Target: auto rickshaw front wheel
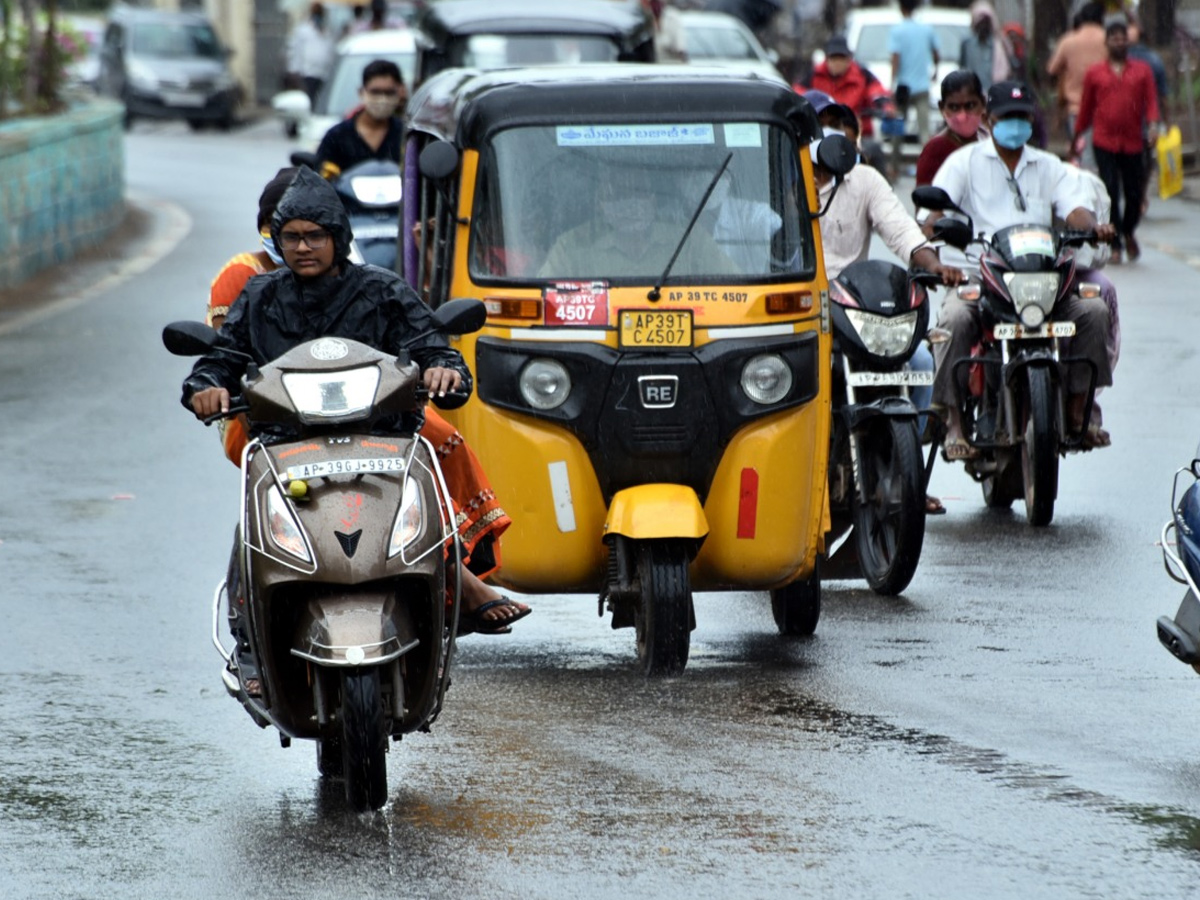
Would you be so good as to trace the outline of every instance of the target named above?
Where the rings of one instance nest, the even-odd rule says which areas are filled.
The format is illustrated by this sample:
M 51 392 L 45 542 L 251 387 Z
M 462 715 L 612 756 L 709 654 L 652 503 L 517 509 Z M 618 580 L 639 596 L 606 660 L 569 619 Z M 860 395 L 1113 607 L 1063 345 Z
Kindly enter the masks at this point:
M 819 564 L 816 564 L 810 576 L 793 582 L 785 587 L 771 591 L 772 609 L 775 621 L 781 634 L 791 636 L 808 636 L 815 632 L 819 620 L 821 608 Z
M 665 540 L 647 540 L 639 543 L 637 550 L 637 564 L 640 589 L 635 615 L 635 624 L 638 659 L 647 676 L 666 676 L 680 674 L 686 666 L 690 644 L 690 631 L 695 626 L 688 569 L 691 555 L 685 542 Z

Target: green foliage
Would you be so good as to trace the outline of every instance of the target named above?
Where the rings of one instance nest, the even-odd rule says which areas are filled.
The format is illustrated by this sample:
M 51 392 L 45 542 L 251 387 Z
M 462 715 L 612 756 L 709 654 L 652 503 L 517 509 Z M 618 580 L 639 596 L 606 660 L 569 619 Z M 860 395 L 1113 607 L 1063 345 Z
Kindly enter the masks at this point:
M 67 67 L 87 54 L 86 39 L 68 23 L 58 20 L 54 0 L 43 0 L 45 8 L 38 10 L 33 22 L 17 20 L 11 0 L 0 0 L 0 118 L 16 115 L 32 115 L 53 113 L 63 107 L 61 90 L 66 81 Z

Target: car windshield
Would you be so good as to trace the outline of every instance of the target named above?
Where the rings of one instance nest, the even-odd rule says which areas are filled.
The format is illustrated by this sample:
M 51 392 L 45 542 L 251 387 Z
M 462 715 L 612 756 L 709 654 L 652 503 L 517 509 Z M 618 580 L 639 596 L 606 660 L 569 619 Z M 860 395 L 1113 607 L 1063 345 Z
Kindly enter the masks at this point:
M 190 24 L 178 23 L 143 23 L 133 26 L 130 52 L 142 56 L 164 58 L 204 58 L 218 60 L 223 58 L 221 45 L 214 31 L 209 25 L 201 23 Z
M 855 58 L 864 64 L 874 61 L 889 61 L 888 38 L 894 23 L 864 25 L 859 34 L 854 52 Z M 934 23 L 932 26 L 937 37 L 939 57 L 944 61 L 955 62 L 960 58 L 961 46 L 963 42 L 970 33 L 969 26 L 957 24 L 942 24 Z
M 415 53 L 385 53 L 345 54 L 338 58 L 333 74 L 325 86 L 316 104 L 316 112 L 321 115 L 343 117 L 360 104 L 358 91 L 362 84 L 362 71 L 374 59 L 386 59 L 398 64 L 406 84 L 412 85 L 415 71 Z
M 757 122 L 522 127 L 499 132 L 483 150 L 471 233 L 470 264 L 474 280 L 596 280 L 633 284 L 653 283 L 663 273 L 705 191 L 728 157 L 728 165 L 672 268 L 668 283 L 728 283 L 794 279 L 813 272 L 815 261 L 811 229 L 799 205 L 804 203 L 794 139 L 781 129 Z
M 607 37 L 598 36 L 538 34 L 528 35 L 481 35 L 472 35 L 450 48 L 451 65 L 489 69 L 533 65 L 594 63 L 616 62 L 619 52 L 617 45 Z
M 758 55 L 744 35 L 732 28 L 710 27 L 688 27 L 686 31 L 686 45 L 688 58 L 692 60 L 703 59 L 737 59 L 758 60 Z

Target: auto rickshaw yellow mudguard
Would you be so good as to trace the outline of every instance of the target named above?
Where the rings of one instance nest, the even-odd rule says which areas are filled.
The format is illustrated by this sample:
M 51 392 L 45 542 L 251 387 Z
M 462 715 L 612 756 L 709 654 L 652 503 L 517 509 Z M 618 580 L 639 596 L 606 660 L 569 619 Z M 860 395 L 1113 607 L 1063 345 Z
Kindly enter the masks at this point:
M 703 508 L 695 491 L 684 485 L 656 483 L 635 486 L 617 492 L 612 499 L 605 524 L 605 534 L 617 534 L 633 539 L 654 539 L 677 538 L 704 539 L 709 530 Z

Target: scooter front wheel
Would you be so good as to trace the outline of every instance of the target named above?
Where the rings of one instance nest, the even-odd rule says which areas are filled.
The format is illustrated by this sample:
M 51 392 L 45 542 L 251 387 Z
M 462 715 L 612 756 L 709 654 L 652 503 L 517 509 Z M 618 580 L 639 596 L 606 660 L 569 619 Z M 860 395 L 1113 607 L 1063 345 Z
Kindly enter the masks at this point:
M 641 590 L 635 615 L 635 622 L 638 658 L 646 676 L 678 675 L 684 670 L 689 655 L 692 618 L 692 601 L 689 576 L 689 556 L 686 546 L 679 542 L 656 540 L 641 542 L 636 556 Z
M 387 734 L 382 699 L 379 670 L 376 666 L 358 669 L 348 669 L 343 673 L 342 692 L 342 742 L 343 770 L 347 803 L 356 810 L 380 809 L 387 800 L 387 779 L 386 766 Z

